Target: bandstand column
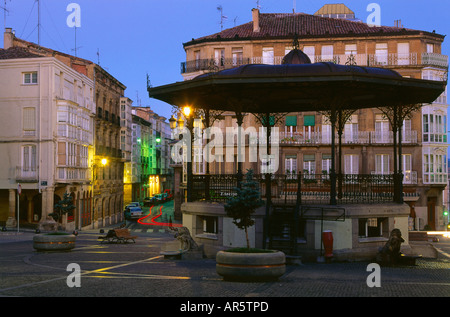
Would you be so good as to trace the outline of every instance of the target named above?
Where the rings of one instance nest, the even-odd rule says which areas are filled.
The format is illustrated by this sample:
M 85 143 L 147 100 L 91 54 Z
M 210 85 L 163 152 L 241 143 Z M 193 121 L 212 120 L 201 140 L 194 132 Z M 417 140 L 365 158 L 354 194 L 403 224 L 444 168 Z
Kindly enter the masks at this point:
M 336 197 L 336 172 L 335 167 L 336 155 L 335 132 L 336 126 L 337 112 L 335 107 L 332 107 L 331 112 L 330 118 L 331 128 L 331 162 L 330 179 L 331 183 L 330 194 L 330 205 L 335 205 L 337 204 Z
M 243 116 L 242 112 L 238 111 L 235 112 L 238 127 L 237 140 L 237 170 L 237 184 L 238 188 L 241 188 L 242 178 L 243 180 L 242 163 L 241 157 L 242 153 L 242 147 L 241 149 L 242 144 L 241 142 L 242 132 Z
M 270 151 L 270 136 L 271 132 L 270 117 L 270 113 L 266 113 L 264 122 L 263 126 L 265 127 L 267 132 L 266 135 L 267 157 L 267 161 L 266 163 L 267 167 L 265 176 L 266 190 L 266 206 L 264 224 L 263 247 L 265 249 L 267 244 L 267 240 L 269 229 L 269 217 L 271 202 L 271 174 L 269 173 L 270 159 L 269 161 Z

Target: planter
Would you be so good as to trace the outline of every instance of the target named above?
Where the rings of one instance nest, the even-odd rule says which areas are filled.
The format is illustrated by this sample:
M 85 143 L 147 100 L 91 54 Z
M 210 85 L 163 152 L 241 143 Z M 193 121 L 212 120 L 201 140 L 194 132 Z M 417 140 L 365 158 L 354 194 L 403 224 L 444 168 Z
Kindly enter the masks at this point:
M 275 280 L 282 276 L 286 272 L 285 261 L 285 256 L 284 252 L 272 250 L 272 251 L 260 253 L 245 253 L 239 252 L 219 251 L 216 256 L 216 272 L 227 280 L 239 280 L 237 281 L 248 280 L 262 281 L 265 280 Z
M 62 233 L 50 233 L 48 234 L 38 234 L 33 237 L 33 246 L 35 250 L 42 251 L 65 251 L 73 249 L 75 246 L 75 242 L 76 236 L 72 234 Z

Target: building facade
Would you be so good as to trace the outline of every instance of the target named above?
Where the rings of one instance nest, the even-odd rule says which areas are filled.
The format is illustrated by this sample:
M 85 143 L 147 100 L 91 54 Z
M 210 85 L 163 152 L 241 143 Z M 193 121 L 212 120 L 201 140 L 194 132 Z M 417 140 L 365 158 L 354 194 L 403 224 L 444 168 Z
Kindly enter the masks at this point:
M 1 221 L 6 221 L 9 225 L 17 219 L 17 207 L 19 211 L 20 223 L 37 223 L 55 211 L 53 205 L 63 198 L 64 193 L 68 193 L 72 196 L 76 209 L 64 217 L 63 222 L 68 229 L 80 228 L 88 222 L 92 214 L 92 171 L 90 163 L 94 153 L 94 119 L 96 111 L 94 100 L 94 82 L 53 57 L 42 57 L 28 52 L 21 48 L 13 47 L 5 50 L 0 50 L 0 111 L 3 122 L 0 128 L 1 142 L 1 154 L 3 162 L 1 176 L 1 203 L 2 207 Z M 22 194 L 16 196 L 20 185 Z
M 94 82 L 93 101 L 95 108 L 95 116 L 93 124 L 93 153 L 88 162 L 89 167 L 92 174 L 92 195 L 88 199 L 91 203 L 92 211 L 89 216 L 84 216 L 83 221 L 77 224 L 76 228 L 91 227 L 97 227 L 119 222 L 123 217 L 123 175 L 125 158 L 122 157 L 122 153 L 120 140 L 121 134 L 121 113 L 120 102 L 126 87 L 113 76 L 100 66 L 90 61 L 60 52 L 17 38 L 11 28 L 6 28 L 4 35 L 4 48 L 7 49 L 12 47 L 21 48 L 34 55 L 53 57 L 80 74 L 84 75 Z M 76 211 L 80 211 L 81 205 L 76 205 Z M 63 175 L 67 170 L 60 170 Z M 64 85 L 62 89 L 68 89 Z M 73 201 L 77 203 L 78 198 Z

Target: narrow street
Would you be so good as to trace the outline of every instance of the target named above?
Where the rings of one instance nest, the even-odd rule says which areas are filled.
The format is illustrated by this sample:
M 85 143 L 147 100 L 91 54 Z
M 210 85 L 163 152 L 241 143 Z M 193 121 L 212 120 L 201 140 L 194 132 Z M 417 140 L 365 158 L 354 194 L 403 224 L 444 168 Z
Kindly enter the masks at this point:
M 148 207 L 142 207 L 144 216 L 142 218 L 134 220 L 126 220 L 126 227 L 133 231 L 142 232 L 153 232 L 164 231 L 170 226 L 176 227 L 177 226 L 181 226 L 181 220 L 175 220 L 174 215 L 173 200 L 171 200 L 162 204 L 155 205 Z

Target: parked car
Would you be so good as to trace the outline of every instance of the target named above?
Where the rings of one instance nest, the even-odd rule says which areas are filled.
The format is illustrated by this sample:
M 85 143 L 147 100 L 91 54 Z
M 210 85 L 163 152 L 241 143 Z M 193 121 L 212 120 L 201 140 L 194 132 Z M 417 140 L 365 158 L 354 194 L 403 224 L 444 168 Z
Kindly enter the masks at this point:
M 125 219 L 129 220 L 130 219 L 137 219 L 142 217 L 143 216 L 143 212 L 141 208 L 139 203 L 131 203 L 125 207 L 124 213 Z
M 150 206 L 148 205 L 152 204 L 153 200 L 152 197 L 145 197 L 143 201 L 143 205 L 146 206 Z
M 140 203 L 138 202 L 132 202 L 125 207 L 125 208 L 134 207 L 140 207 Z

